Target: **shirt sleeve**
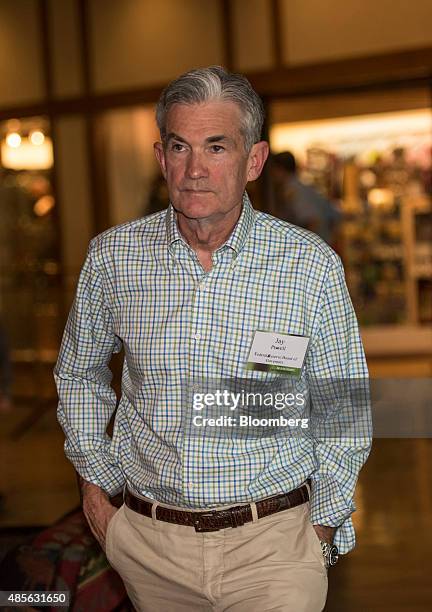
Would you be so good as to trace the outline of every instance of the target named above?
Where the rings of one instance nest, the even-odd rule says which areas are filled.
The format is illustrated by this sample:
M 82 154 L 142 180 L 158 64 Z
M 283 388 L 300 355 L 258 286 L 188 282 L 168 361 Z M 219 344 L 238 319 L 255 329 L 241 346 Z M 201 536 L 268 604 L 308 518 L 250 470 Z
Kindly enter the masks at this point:
M 97 238 L 90 245 L 86 260 L 80 274 L 76 295 L 66 325 L 56 366 L 54 372 L 59 398 L 57 416 L 66 436 L 65 447 L 66 455 L 84 479 L 102 488 L 111 496 L 120 491 L 125 481 L 123 474 L 115 459 L 110 453 L 111 440 L 106 431 L 110 419 L 116 407 L 116 395 L 111 386 L 112 374 L 109 368 L 109 364 L 112 354 L 121 350 L 122 342 L 113 330 L 112 315 L 105 300 L 102 273 L 96 268 L 94 254 Z
M 311 400 L 311 420 L 313 433 L 315 460 L 318 467 L 311 477 L 311 523 L 336 527 L 335 542 L 342 554 L 354 548 L 355 538 L 351 515 L 355 511 L 354 492 L 360 470 L 367 458 L 371 448 L 371 423 L 368 372 L 357 321 L 345 282 L 344 272 L 338 256 L 329 270 L 325 284 L 317 334 L 308 357 L 309 388 Z

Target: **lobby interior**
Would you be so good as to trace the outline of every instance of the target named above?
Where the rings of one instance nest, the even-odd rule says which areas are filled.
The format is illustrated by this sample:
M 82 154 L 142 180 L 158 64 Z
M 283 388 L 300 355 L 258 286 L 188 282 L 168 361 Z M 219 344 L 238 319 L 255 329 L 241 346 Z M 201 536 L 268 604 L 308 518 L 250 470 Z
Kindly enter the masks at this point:
M 89 240 L 104 229 L 145 214 L 167 199 L 157 174 L 151 146 L 157 138 L 153 107 L 163 86 L 180 72 L 196 66 L 221 64 L 247 75 L 264 100 L 267 113 L 265 130 L 274 154 L 291 147 L 301 163 L 305 177 L 339 205 L 343 218 L 335 247 L 341 255 L 359 321 L 371 378 L 379 387 L 374 413 L 377 425 L 371 456 L 361 473 L 356 494 L 356 549 L 330 570 L 327 612 L 425 612 L 431 609 L 430 551 L 432 544 L 432 394 L 432 33 L 432 5 L 428 0 L 394 3 L 345 1 L 239 0 L 169 0 L 156 6 L 151 0 L 3 0 L 0 6 L 1 42 L 0 72 L 6 85 L 0 93 L 0 319 L 8 337 L 11 369 L 10 405 L 0 410 L 0 563 L 18 547 L 47 544 L 39 535 L 71 516 L 79 535 L 79 546 L 92 548 L 97 568 L 74 578 L 88 612 L 131 609 L 117 581 L 110 590 L 103 581 L 107 569 L 102 553 L 81 524 L 75 471 L 63 454 L 64 436 L 56 420 L 56 393 L 52 373 L 66 319 Z M 256 208 L 278 214 L 269 204 L 272 180 L 268 171 L 251 192 Z M 113 359 L 114 384 L 119 394 L 122 353 Z M 385 182 L 369 184 L 373 173 Z M 34 144 L 37 132 L 43 135 L 43 144 Z M 18 147 L 10 137 L 16 133 L 21 140 Z M 164 37 L 163 53 L 158 43 Z

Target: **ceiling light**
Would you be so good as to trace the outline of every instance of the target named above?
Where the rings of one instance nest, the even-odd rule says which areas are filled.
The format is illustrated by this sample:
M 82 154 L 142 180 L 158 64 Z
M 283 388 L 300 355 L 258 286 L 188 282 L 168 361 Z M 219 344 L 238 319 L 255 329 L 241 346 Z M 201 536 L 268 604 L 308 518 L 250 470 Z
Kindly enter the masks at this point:
M 17 148 L 20 146 L 21 142 L 21 136 L 16 132 L 11 132 L 13 133 L 9 133 L 6 137 L 6 142 L 8 146 L 13 148 Z

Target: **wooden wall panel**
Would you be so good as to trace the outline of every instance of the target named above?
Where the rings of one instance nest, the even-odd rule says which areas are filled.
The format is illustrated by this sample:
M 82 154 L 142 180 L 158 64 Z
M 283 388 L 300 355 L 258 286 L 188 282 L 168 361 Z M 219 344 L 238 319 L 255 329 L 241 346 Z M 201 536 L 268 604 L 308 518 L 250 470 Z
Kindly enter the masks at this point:
M 285 64 L 294 65 L 373 54 L 382 52 L 427 46 L 432 44 L 432 4 L 431 0 L 365 0 L 301 0 L 281 0 L 281 21 L 283 29 L 283 59 Z
M 110 201 L 110 225 L 116 225 L 139 217 L 144 214 L 147 202 L 149 189 L 153 178 L 160 173 L 153 150 L 153 143 L 159 140 L 159 133 L 156 125 L 153 106 L 126 108 L 107 113 L 105 117 L 107 132 L 107 176 L 109 181 Z
M 53 83 L 53 97 L 58 98 L 79 95 L 83 92 L 83 77 L 81 59 L 78 9 L 77 0 L 49 0 L 49 20 L 51 60 Z
M 0 107 L 5 107 L 38 102 L 44 98 L 44 83 L 40 29 L 39 5 L 37 0 L 1 0 L 0 8 Z
M 90 184 L 89 177 L 89 162 L 87 152 L 86 125 L 83 117 L 73 115 L 60 118 L 54 122 L 54 126 L 56 137 L 56 151 L 57 187 L 61 208 L 59 212 L 62 240 L 62 257 L 65 286 L 68 293 L 73 289 L 76 278 L 83 261 L 89 241 L 93 234 Z
M 166 0 L 157 3 L 152 0 L 123 0 L 119 2 L 106 2 L 106 0 L 89 0 L 91 59 L 94 78 L 94 91 L 101 92 L 140 87 L 163 83 L 191 68 L 223 62 L 223 46 L 221 9 L 219 0 Z
M 268 69 L 274 65 L 274 53 L 272 36 L 271 11 L 271 3 L 267 0 L 231 0 L 233 24 L 234 69 L 241 71 L 252 71 Z
M 286 100 L 276 100 L 270 104 L 270 113 L 271 123 L 279 123 L 341 117 L 384 112 L 393 112 L 406 110 L 428 108 L 430 104 L 430 91 L 424 87 L 404 90 L 389 89 L 384 91 L 374 91 L 316 96 Z

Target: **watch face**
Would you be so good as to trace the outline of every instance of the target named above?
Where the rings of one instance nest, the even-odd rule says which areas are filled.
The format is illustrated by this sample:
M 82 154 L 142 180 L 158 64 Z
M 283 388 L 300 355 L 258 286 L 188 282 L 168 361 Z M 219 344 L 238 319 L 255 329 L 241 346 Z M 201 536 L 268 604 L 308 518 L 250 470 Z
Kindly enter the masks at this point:
M 326 542 L 321 541 L 321 546 L 325 562 L 327 568 L 335 565 L 338 561 L 339 553 L 337 546 L 333 544 L 332 545 Z
M 330 548 L 328 556 L 329 565 L 333 566 L 337 563 L 339 555 L 337 546 L 333 545 Z

